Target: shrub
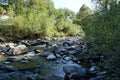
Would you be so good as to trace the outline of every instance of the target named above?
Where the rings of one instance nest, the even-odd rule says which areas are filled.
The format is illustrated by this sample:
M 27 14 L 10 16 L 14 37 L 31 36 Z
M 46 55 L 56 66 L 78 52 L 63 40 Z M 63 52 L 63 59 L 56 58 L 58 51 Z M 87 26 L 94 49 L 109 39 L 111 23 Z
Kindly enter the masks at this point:
M 59 34 L 60 33 L 64 36 L 69 36 L 78 35 L 82 34 L 80 35 L 84 34 L 82 28 L 81 27 L 77 25 L 72 23 L 72 22 L 68 20 L 62 20 L 64 19 L 60 20 L 56 23 L 56 32 L 57 30 Z
M 39 14 L 35 12 L 36 13 L 31 13 L 27 16 L 29 17 L 19 15 L 19 16 L 16 17 L 13 23 L 13 28 L 14 28 L 13 32 L 16 33 L 15 36 L 20 37 L 36 37 L 34 38 L 38 37 L 42 37 L 49 36 L 50 37 L 54 35 L 54 22 L 52 18 L 51 17 L 49 18 L 46 14 L 40 13 Z
M 3 7 L 0 7 L 0 14 L 2 14 Z

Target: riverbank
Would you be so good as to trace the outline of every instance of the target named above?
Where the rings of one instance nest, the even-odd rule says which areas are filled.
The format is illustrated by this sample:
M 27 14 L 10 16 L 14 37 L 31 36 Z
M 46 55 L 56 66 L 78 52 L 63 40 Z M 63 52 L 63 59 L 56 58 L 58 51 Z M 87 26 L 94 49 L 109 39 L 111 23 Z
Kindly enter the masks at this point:
M 51 41 L 52 40 L 67 40 L 72 39 L 79 40 L 77 39 L 82 39 L 86 36 L 65 36 L 63 37 L 47 37 L 35 38 L 36 39 L 43 40 Z M 19 40 L 17 41 L 22 40 L 34 40 L 34 39 L 34 38 L 20 39 L 14 38 L 7 36 L 5 37 L 0 37 L 0 42 L 10 41 L 14 41 L 17 40 L 15 41 Z

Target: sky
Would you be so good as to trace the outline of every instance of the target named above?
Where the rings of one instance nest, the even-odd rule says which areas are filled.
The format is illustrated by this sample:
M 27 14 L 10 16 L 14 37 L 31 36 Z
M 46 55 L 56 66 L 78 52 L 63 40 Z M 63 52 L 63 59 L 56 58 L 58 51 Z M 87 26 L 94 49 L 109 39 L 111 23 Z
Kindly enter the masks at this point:
M 85 4 L 89 7 L 91 8 L 92 7 L 91 0 L 51 0 L 53 1 L 55 6 L 57 9 L 60 8 L 66 8 L 70 9 L 75 12 L 78 12 L 80 8 L 83 4 Z

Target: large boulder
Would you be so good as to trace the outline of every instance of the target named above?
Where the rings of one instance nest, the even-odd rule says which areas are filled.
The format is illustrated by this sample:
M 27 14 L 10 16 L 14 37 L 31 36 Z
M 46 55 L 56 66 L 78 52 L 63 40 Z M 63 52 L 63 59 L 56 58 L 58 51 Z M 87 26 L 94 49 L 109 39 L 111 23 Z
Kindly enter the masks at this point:
M 24 53 L 28 51 L 28 47 L 27 47 L 24 45 L 19 45 L 15 47 L 13 53 L 13 55 L 19 55 Z
M 81 67 L 79 65 L 75 64 L 67 64 L 63 66 L 63 70 L 66 74 L 70 74 L 74 72 L 78 72 L 76 71 Z
M 84 78 L 84 79 L 89 78 L 89 70 L 86 68 L 80 68 L 75 72 L 71 73 L 69 77 L 71 79 L 77 79 L 78 80 Z
M 63 66 L 63 70 L 66 74 L 66 76 L 67 74 L 70 80 L 72 79 L 79 80 L 84 78 L 88 78 L 89 76 L 89 69 L 80 67 L 79 65 L 75 64 L 65 64 L 67 65 Z

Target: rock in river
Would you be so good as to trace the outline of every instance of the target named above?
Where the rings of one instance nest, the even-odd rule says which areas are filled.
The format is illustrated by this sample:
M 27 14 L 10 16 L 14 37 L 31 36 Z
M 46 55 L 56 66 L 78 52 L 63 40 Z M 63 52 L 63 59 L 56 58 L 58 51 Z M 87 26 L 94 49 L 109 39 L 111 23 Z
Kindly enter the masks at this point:
M 63 71 L 67 74 L 69 74 L 77 71 L 80 67 L 79 65 L 75 64 L 67 64 L 63 66 Z
M 24 45 L 19 45 L 15 47 L 13 53 L 13 55 L 19 55 L 28 51 L 28 48 Z
M 56 56 L 52 53 L 48 55 L 47 58 L 49 60 L 55 60 L 56 58 Z
M 71 79 L 79 80 L 80 79 L 85 79 L 89 78 L 89 70 L 86 68 L 80 68 L 75 72 L 71 73 L 69 77 Z
M 85 68 L 83 68 L 76 64 L 68 64 L 64 66 L 63 67 L 63 71 L 67 74 L 65 75 L 69 75 L 69 79 L 71 80 L 72 79 L 78 80 L 83 78 L 87 78 L 89 75 L 89 70 Z

